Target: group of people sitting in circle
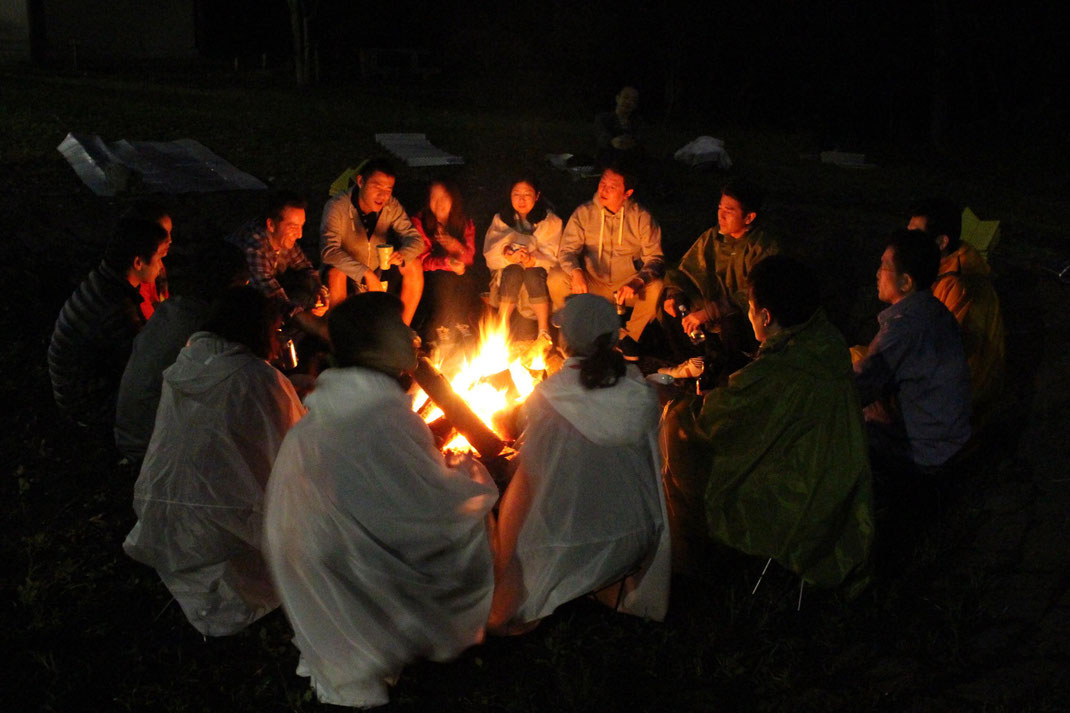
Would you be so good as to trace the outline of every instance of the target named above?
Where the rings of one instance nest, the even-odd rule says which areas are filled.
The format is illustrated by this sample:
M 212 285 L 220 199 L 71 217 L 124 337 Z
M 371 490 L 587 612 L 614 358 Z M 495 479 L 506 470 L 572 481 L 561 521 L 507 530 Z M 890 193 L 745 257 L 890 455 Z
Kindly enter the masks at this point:
M 327 200 L 320 227 L 320 269 L 299 248 L 307 205 L 296 193 L 274 193 L 264 212 L 222 242 L 170 250 L 171 217 L 162 209 L 143 205 L 119 221 L 103 260 L 68 300 L 57 320 L 47 359 L 56 402 L 74 421 L 110 427 L 121 454 L 140 467 L 133 498 L 137 521 L 123 545 L 130 557 L 154 567 L 192 625 L 207 636 L 231 635 L 281 605 L 294 628 L 301 665 L 321 701 L 356 706 L 382 704 L 403 666 L 417 657 L 447 660 L 490 633 L 523 634 L 564 603 L 588 594 L 621 611 L 660 621 L 667 611 L 670 572 L 690 569 L 698 546 L 710 540 L 776 562 L 812 584 L 858 593 L 869 581 L 875 502 L 880 506 L 943 478 L 992 407 L 1002 378 L 1003 338 L 998 303 L 984 259 L 959 238 L 959 208 L 944 200 L 924 201 L 888 239 L 877 274 L 879 332 L 868 346 L 851 348 L 820 307 L 820 287 L 807 264 L 785 254 L 764 220 L 760 192 L 747 182 L 729 182 L 720 195 L 717 221 L 670 267 L 664 258 L 658 221 L 634 198 L 635 176 L 621 163 L 603 169 L 595 195 L 562 222 L 530 176 L 515 179 L 486 233 L 482 251 L 492 276 L 483 301 L 472 278 L 477 233 L 453 181 L 432 181 L 426 206 L 411 218 L 393 195 L 396 173 L 384 158 L 364 163 L 350 189 Z M 411 325 L 428 301 L 438 308 L 437 324 L 473 321 L 484 303 L 508 323 L 526 318 L 535 342 L 566 357 L 521 406 L 512 476 L 503 487 L 473 455 L 443 454 L 411 403 L 419 340 Z M 312 379 L 288 378 L 276 366 L 282 334 L 329 345 L 331 366 Z

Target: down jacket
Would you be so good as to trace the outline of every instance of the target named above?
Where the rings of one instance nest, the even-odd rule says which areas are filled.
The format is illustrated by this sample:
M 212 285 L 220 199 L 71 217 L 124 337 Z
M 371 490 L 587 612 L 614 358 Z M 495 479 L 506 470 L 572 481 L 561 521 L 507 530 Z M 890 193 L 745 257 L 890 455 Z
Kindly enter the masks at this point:
M 114 419 L 119 383 L 131 351 L 134 338 L 145 323 L 140 307 L 142 299 L 139 289 L 103 261 L 79 286 L 64 305 L 55 324 L 48 352 L 48 363 L 54 398 L 60 409 L 81 423 L 111 425 Z

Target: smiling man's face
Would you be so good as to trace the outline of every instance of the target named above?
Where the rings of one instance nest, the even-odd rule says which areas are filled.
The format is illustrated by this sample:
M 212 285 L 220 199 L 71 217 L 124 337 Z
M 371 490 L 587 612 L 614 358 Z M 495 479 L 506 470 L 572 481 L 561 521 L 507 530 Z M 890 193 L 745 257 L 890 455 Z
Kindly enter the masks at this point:
M 376 171 L 365 179 L 358 175 L 357 182 L 359 190 L 358 197 L 358 204 L 363 213 L 379 213 L 385 204 L 391 197 L 396 179 L 394 176 L 390 176 L 380 171 Z

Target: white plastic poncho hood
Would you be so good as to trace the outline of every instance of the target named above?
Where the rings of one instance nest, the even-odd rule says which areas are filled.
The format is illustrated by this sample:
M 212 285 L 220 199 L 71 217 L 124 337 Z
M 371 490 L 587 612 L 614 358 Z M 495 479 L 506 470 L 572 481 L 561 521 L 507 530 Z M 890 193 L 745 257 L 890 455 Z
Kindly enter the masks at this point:
M 586 438 L 601 446 L 636 445 L 657 428 L 660 414 L 654 390 L 632 368 L 614 387 L 587 390 L 579 382 L 579 357 L 570 357 L 559 372 L 539 385 L 538 391 L 554 410 Z
M 498 583 L 493 624 L 504 625 L 503 616 L 515 623 L 533 621 L 550 614 L 559 605 L 632 575 L 626 580 L 620 610 L 652 619 L 662 620 L 667 608 L 670 567 L 669 541 L 657 442 L 659 410 L 656 394 L 634 367 L 613 387 L 589 390 L 579 383 L 578 358 L 569 358 L 560 371 L 539 385 L 524 406 L 529 420 L 521 439 L 518 470 L 502 500 L 499 523 Z
M 266 553 L 284 608 L 295 630 L 294 643 L 302 651 L 298 674 L 309 675 L 320 701 L 349 706 L 372 706 L 388 702 L 386 683 L 398 675 L 405 664 L 419 657 L 445 661 L 481 640 L 490 605 L 493 575 L 485 518 L 497 498 L 497 491 L 483 467 L 472 459 L 448 468 L 427 427 L 411 409 L 411 400 L 393 379 L 379 372 L 355 367 L 325 371 L 308 399 L 309 414 L 285 439 L 270 480 L 266 521 Z
M 206 332 L 197 332 L 166 372 L 156 424 L 134 491 L 134 508 L 139 520 L 123 543 L 127 555 L 155 568 L 189 620 L 202 634 L 216 636 L 234 633 L 274 609 L 278 604 L 261 552 L 263 491 L 283 435 L 305 412 L 287 378 L 246 348 Z

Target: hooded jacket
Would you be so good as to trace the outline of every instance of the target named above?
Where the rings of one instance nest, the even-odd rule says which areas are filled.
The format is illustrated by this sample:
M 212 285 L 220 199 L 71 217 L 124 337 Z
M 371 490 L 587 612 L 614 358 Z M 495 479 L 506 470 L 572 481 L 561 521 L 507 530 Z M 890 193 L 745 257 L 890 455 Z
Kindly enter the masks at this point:
M 497 279 L 499 272 L 510 264 L 503 254 L 504 247 L 511 245 L 523 245 L 535 260 L 535 266 L 549 270 L 557 265 L 562 232 L 562 220 L 551 211 L 547 211 L 543 219 L 535 223 L 531 233 L 519 231 L 511 224 L 504 221 L 500 214 L 495 214 L 484 240 L 484 255 L 488 268 L 494 272 L 494 279 Z
M 679 512 L 701 512 L 708 534 L 727 545 L 752 555 L 771 558 L 813 584 L 830 588 L 846 582 L 849 594 L 858 594 L 868 582 L 870 550 L 873 536 L 872 487 L 861 404 L 853 382 L 848 347 L 839 333 L 819 309 L 808 321 L 770 337 L 762 345 L 756 360 L 731 376 L 729 384 L 708 394 L 692 431 L 685 419 L 668 421 L 663 430 L 669 462 L 668 486 L 673 502 L 697 497 L 698 503 L 683 502 Z M 681 444 L 679 425 L 692 441 Z
M 552 376 L 538 385 L 523 407 L 528 421 L 520 440 L 518 469 L 502 499 L 499 521 L 498 583 L 508 595 L 496 597 L 495 617 L 528 623 L 551 614 L 559 605 L 623 579 L 628 574 L 621 610 L 660 621 L 667 610 L 670 564 L 669 540 L 656 437 L 660 412 L 656 394 L 634 366 L 612 387 L 586 390 L 579 380 L 579 358 L 572 357 Z
M 122 546 L 130 557 L 155 568 L 193 626 L 207 636 L 231 635 L 274 609 L 279 604 L 261 554 L 264 489 L 283 436 L 305 411 L 286 377 L 244 347 L 207 332 L 196 332 L 164 375 L 164 384 L 154 430 L 134 491 L 134 509 L 139 519 Z
M 176 361 L 177 356 L 193 334 L 204 324 L 209 308 L 208 302 L 192 296 L 176 295 L 163 302 L 156 308 L 153 317 L 134 340 L 133 347 L 119 386 L 114 433 L 116 445 L 121 453 L 133 462 L 139 462 L 143 459 L 152 434 L 163 385 L 163 371 Z
M 778 245 L 761 226 L 756 225 L 740 238 L 734 239 L 721 234 L 717 226 L 712 227 L 703 233 L 699 237 L 682 257 L 678 268 L 669 272 L 665 283 L 689 294 L 697 310 L 696 296 L 720 313 L 727 309 L 737 309 L 745 313 L 747 309 L 749 283 L 748 276 L 754 265 L 766 256 L 779 252 Z
M 496 307 L 500 300 L 501 271 L 511 264 L 503 255 L 504 247 L 511 245 L 523 245 L 535 260 L 535 267 L 541 267 L 549 273 L 558 268 L 558 261 L 562 232 L 562 221 L 552 210 L 546 210 L 545 215 L 532 226 L 533 230 L 529 233 L 519 230 L 512 224 L 505 222 L 501 213 L 496 213 L 485 235 L 483 253 L 488 268 L 491 272 L 489 303 Z M 522 287 L 518 302 L 518 309 L 526 318 L 535 318 L 534 313 L 531 309 L 526 289 Z
M 354 195 L 358 188 L 354 187 L 348 191 L 330 198 L 325 205 L 320 226 L 320 250 L 324 265 L 338 268 L 351 279 L 359 283 L 368 269 L 373 269 L 377 266 L 376 245 L 387 243 L 395 244 L 397 250 L 407 262 L 418 258 L 424 250 L 424 243 L 399 201 L 393 196 L 386 202 L 380 212 L 372 235 L 368 235 L 358 216 L 358 211 L 353 202 Z M 392 233 L 394 237 L 400 244 L 391 243 Z
M 562 234 L 559 261 L 561 267 L 568 276 L 575 269 L 583 269 L 593 280 L 615 287 L 621 285 L 638 276 L 645 285 L 664 275 L 665 267 L 661 241 L 661 229 L 652 215 L 635 201 L 627 198 L 619 211 L 612 213 L 604 208 L 596 194 L 592 200 L 579 206 L 572 214 Z
M 933 296 L 942 302 L 956 318 L 962 331 L 963 343 L 970 372 L 975 427 L 981 425 L 994 407 L 1002 387 L 1005 369 L 1005 339 L 998 295 L 993 286 L 988 265 L 974 247 L 964 242 L 954 252 L 941 258 L 940 272 L 932 288 Z

